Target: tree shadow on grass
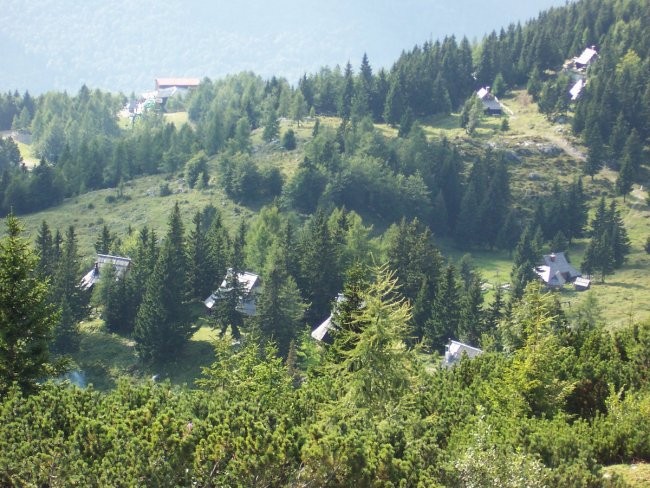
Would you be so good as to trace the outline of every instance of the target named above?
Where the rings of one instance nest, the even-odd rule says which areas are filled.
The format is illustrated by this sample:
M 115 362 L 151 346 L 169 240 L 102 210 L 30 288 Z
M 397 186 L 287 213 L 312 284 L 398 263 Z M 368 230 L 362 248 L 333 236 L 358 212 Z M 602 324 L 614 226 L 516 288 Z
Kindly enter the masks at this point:
M 94 330 L 86 331 L 82 330 L 79 352 L 72 356 L 81 371 L 85 373 L 88 384 L 92 384 L 97 389 L 102 391 L 111 389 L 115 386 L 117 378 L 124 375 L 138 375 L 137 358 L 133 341 L 117 335 L 100 330 Z
M 195 380 L 201 377 L 202 368 L 211 365 L 215 358 L 213 345 L 209 341 L 203 340 L 189 340 L 182 348 L 177 356 L 168 362 L 158 364 L 152 367 L 152 375 L 157 375 L 157 380 L 169 380 L 172 384 L 193 387 Z

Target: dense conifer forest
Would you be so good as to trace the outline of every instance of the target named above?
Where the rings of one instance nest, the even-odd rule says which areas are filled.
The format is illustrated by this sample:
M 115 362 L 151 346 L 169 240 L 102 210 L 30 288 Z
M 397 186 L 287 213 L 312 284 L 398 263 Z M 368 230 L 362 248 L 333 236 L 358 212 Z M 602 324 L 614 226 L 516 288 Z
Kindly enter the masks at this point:
M 650 462 L 650 322 L 632 320 L 617 328 L 605 321 L 593 293 L 568 311 L 563 295 L 543 288 L 534 270 L 544 252 L 569 251 L 577 240 L 583 245 L 581 271 L 595 283 L 610 280 L 626 263 L 633 246 L 621 214 L 635 185 L 647 185 L 650 132 L 650 7 L 647 0 L 582 0 L 540 13 L 536 19 L 489 33 L 477 44 L 450 36 L 405 50 L 390 69 L 374 71 L 366 55 L 355 69 L 351 63 L 304 74 L 296 83 L 246 72 L 215 80 L 206 78 L 186 96 L 128 118 L 115 115 L 136 98 L 82 86 L 77 93 L 0 94 L 0 129 L 18 137 L 0 138 L 0 213 L 5 219 L 0 245 L 0 483 L 9 486 L 629 486 L 609 465 Z M 518 167 L 527 156 L 475 138 L 486 118 L 475 91 L 487 85 L 498 98 L 516 89 L 548 119 L 562 124 L 587 154 L 570 160 L 551 185 L 523 185 Z M 102 222 L 93 247 L 98 255 L 129 257 L 128 273 L 107 265 L 95 283 L 87 255 L 72 219 L 59 229 L 43 218 L 35 236 L 25 234 L 23 219 L 96 191 L 111 188 L 106 207 L 130 200 L 129 188 L 144 177 L 159 177 L 155 198 L 174 199 L 164 225 L 131 225 L 121 234 Z M 139 364 L 107 389 L 72 384 L 70 374 L 81 351 L 81 323 L 98 320 L 104 332 L 134 345 Z M 191 383 L 181 387 L 148 372 L 178 365 L 181 353 L 200 329 L 214 331 L 214 358 Z M 488 287 L 470 252 L 504 252 L 513 259 L 508 286 Z M 482 353 L 449 366 L 442 358 L 450 338 L 480 348 Z M 254 271 L 261 279 L 254 315 L 244 312 L 245 271 Z M 591 45 L 599 54 L 593 65 L 576 72 L 573 59 Z M 438 120 L 457 120 L 464 137 L 429 130 Z M 190 192 L 204 192 L 211 200 L 186 216 Z M 323 342 L 311 336 L 313 329 L 327 319 L 331 325 Z M 568 92 L 578 78 L 588 80 L 574 101 Z M 27 138 L 35 160 L 28 163 L 21 152 Z M 171 122 L 172 112 L 187 112 L 186 123 Z M 595 186 L 592 179 L 605 170 L 607 186 Z M 206 298 L 219 289 L 209 314 Z M 233 219 L 226 201 L 238 204 Z M 506 115 L 498 131 L 508 131 Z

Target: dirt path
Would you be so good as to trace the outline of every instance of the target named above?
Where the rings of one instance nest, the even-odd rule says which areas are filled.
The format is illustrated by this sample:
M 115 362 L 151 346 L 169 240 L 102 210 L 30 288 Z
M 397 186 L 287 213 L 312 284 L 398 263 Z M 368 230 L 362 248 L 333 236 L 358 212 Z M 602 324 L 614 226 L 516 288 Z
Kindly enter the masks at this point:
M 564 150 L 568 154 L 575 159 L 583 163 L 586 159 L 586 155 L 569 142 L 568 140 L 558 135 L 546 134 L 541 137 L 543 137 Z

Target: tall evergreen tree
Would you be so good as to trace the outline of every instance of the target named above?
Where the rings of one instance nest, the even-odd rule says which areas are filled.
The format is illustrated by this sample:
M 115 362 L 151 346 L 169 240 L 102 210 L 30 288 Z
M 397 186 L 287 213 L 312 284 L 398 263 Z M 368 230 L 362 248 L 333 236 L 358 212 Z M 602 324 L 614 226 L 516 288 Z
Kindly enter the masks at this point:
M 48 281 L 41 278 L 36 272 L 38 259 L 27 240 L 21 236 L 23 230 L 22 225 L 12 214 L 6 218 L 7 234 L 0 241 L 0 397 L 4 397 L 8 389 L 15 383 L 26 392 L 34 391 L 36 384 L 51 373 L 48 348 L 54 329 L 60 321 L 60 313 L 49 297 Z
M 238 340 L 241 336 L 241 329 L 244 324 L 244 315 L 240 309 L 240 304 L 245 292 L 243 285 L 238 278 L 238 273 L 234 268 L 229 268 L 225 278 L 225 287 L 219 289 L 219 297 L 214 306 L 212 312 L 213 320 L 214 324 L 220 328 L 220 334 L 223 336 L 230 326 L 232 338 Z
M 458 328 L 458 337 L 464 342 L 476 345 L 480 343 L 481 337 L 485 331 L 485 327 L 482 306 L 484 301 L 482 292 L 480 275 L 476 274 L 472 278 L 468 287 L 464 293 L 460 301 L 460 308 Z
M 634 170 L 632 166 L 632 162 L 626 154 L 623 159 L 620 168 L 615 184 L 616 190 L 618 194 L 623 196 L 623 201 L 626 201 L 627 194 L 631 193 L 632 187 L 633 174 Z
M 623 221 L 620 212 L 617 208 L 615 200 L 612 200 L 608 210 L 608 231 L 611 236 L 611 241 L 613 249 L 613 258 L 615 268 L 620 268 L 625 262 L 630 251 L 631 247 L 630 241 Z
M 602 141 L 602 137 L 597 123 L 594 119 L 585 129 L 585 142 L 588 148 L 588 152 L 586 161 L 584 165 L 583 172 L 590 177 L 593 182 L 594 177 L 602 167 L 605 156 L 605 149 Z
M 77 351 L 79 346 L 78 322 L 87 314 L 90 296 L 88 291 L 81 288 L 81 266 L 76 233 L 74 227 L 70 226 L 66 232 L 61 249 L 61 254 L 53 280 L 52 293 L 53 302 L 60 304 L 62 309 L 61 322 L 55 333 L 54 350 L 59 353 L 65 354 Z
M 284 357 L 288 354 L 290 343 L 295 340 L 301 328 L 304 312 L 306 308 L 301 299 L 300 294 L 294 279 L 286 274 L 282 268 L 280 256 L 272 261 L 278 265 L 273 266 L 264 279 L 264 287 L 258 299 L 256 321 L 261 331 L 268 337 L 273 339 L 277 344 L 279 354 Z
M 230 253 L 230 238 L 227 231 L 223 225 L 221 216 L 218 212 L 212 221 L 206 236 L 208 243 L 208 258 L 207 265 L 209 269 L 209 276 L 212 276 L 210 283 L 210 287 L 211 291 L 215 291 L 222 281 L 225 275 L 227 269 Z
M 432 315 L 426 325 L 426 336 L 430 343 L 431 347 L 439 352 L 443 351 L 445 345 L 449 339 L 458 337 L 459 330 L 460 310 L 460 296 L 456 276 L 456 271 L 453 265 L 448 265 L 445 270 L 438 289 L 433 305 Z
M 186 281 L 187 260 L 184 245 L 184 231 L 178 203 L 176 203 L 170 215 L 167 233 L 152 273 L 147 282 L 143 299 L 136 316 L 134 335 L 136 342 L 136 349 L 144 362 L 154 362 L 174 356 L 185 343 L 194 330 L 188 318 L 185 302 L 188 292 Z
M 430 230 L 422 226 L 416 218 L 408 223 L 404 218 L 399 224 L 391 227 L 388 232 L 386 253 L 388 260 L 389 267 L 395 271 L 402 295 L 412 303 L 415 301 L 425 279 L 436 285 L 442 273 L 442 260 L 439 250 L 435 247 Z
M 194 299 L 203 299 L 209 295 L 212 291 L 214 277 L 212 275 L 213 271 L 209 265 L 209 242 L 206 235 L 206 231 L 202 221 L 204 216 L 201 211 L 197 211 L 193 218 L 193 228 L 190 233 L 188 239 L 188 269 L 187 273 L 190 292 L 190 297 Z
M 591 274 L 600 273 L 603 283 L 606 276 L 612 274 L 614 270 L 622 266 L 630 249 L 630 242 L 625 227 L 613 199 L 608 209 L 602 197 L 591 224 L 591 239 L 586 248 L 582 264 L 582 273 Z
M 134 290 L 130 286 L 133 282 L 125 276 L 119 279 L 116 275 L 114 268 L 111 266 L 106 266 L 102 271 L 102 278 L 99 284 L 99 293 L 101 301 L 104 307 L 102 315 L 107 328 L 112 332 L 123 334 L 130 334 L 133 330 L 133 324 L 135 313 L 132 304 Z
M 517 299 L 522 296 L 527 284 L 536 279 L 534 268 L 539 258 L 537 246 L 531 227 L 529 225 L 522 234 L 514 252 L 511 276 L 511 295 L 513 299 Z
M 310 305 L 306 315 L 309 323 L 317 323 L 329 314 L 331 301 L 340 290 L 341 281 L 337 259 L 337 250 L 329 229 L 327 217 L 324 211 L 319 209 L 306 224 L 299 243 L 300 279 L 299 284 L 305 299 Z
M 55 253 L 53 236 L 47 223 L 44 219 L 38 231 L 36 242 L 36 249 L 39 258 L 38 267 L 38 274 L 44 278 L 52 278 L 55 270 L 57 257 Z
M 95 243 L 95 249 L 97 253 L 102 254 L 110 254 L 114 238 L 111 234 L 107 225 L 104 225 L 100 234 L 97 239 Z
M 340 99 L 338 112 L 340 117 L 344 120 L 349 120 L 351 113 L 352 101 L 354 94 L 354 82 L 352 68 L 349 60 L 345 68 L 343 82 L 343 86 Z

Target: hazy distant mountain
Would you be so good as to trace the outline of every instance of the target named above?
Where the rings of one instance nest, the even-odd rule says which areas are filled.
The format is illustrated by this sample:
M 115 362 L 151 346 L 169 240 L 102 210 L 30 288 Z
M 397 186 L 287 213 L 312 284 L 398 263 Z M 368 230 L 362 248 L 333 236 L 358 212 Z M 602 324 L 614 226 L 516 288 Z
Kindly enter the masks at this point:
M 273 75 L 283 76 L 293 83 L 305 72 L 313 72 L 325 65 L 344 65 L 349 59 L 356 68 L 366 51 L 374 69 L 392 64 L 402 51 L 430 39 L 434 40 L 452 34 L 474 38 L 518 20 L 525 21 L 547 7 L 563 5 L 566 0 L 454 0 L 328 0 L 249 0 L 245 1 L 201 0 L 115 0 L 111 1 L 95 0 L 4 0 L 0 13 L 0 91 L 29 89 L 33 94 L 56 88 L 76 92 L 82 83 L 94 87 L 127 92 L 152 88 L 154 77 L 163 76 L 219 77 L 244 70 L 251 70 L 265 77 Z

